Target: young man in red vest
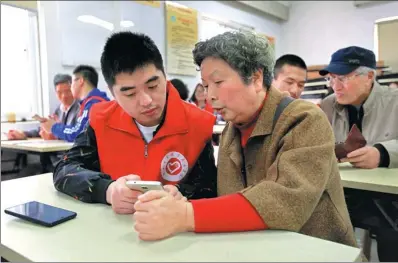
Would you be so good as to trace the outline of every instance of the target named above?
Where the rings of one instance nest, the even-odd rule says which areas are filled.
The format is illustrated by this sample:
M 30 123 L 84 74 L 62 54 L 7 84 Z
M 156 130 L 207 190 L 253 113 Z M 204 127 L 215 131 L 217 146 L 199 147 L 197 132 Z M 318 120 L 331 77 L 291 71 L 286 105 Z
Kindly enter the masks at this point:
M 165 190 L 172 193 L 177 199 L 183 196 L 189 199 L 213 197 L 216 191 L 216 170 L 211 139 L 215 116 L 181 100 L 178 92 L 166 78 L 161 54 L 153 41 L 145 35 L 128 32 L 121 32 L 113 35 L 106 42 L 101 59 L 101 66 L 104 77 L 116 101 L 101 103 L 93 106 L 89 115 L 89 124 L 84 132 L 76 138 L 74 147 L 66 153 L 63 160 L 56 166 L 54 174 L 54 186 L 60 191 L 84 202 L 95 203 L 95 202 L 111 204 L 114 211 L 122 214 L 134 213 L 134 205 L 140 192 L 133 191 L 125 185 L 127 180 L 139 180 L 160 181 L 165 185 Z

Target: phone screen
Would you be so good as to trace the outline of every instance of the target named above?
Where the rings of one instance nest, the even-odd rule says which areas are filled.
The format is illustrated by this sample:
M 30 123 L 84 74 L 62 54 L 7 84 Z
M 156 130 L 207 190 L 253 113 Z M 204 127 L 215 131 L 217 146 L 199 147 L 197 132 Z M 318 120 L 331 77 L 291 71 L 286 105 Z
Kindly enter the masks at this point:
M 16 216 L 20 215 L 23 218 L 29 218 L 35 221 L 43 222 L 47 225 L 53 225 L 60 221 L 65 221 L 66 218 L 73 219 L 76 215 L 76 213 L 71 211 L 55 207 L 49 205 L 34 201 L 8 208 L 6 211 Z

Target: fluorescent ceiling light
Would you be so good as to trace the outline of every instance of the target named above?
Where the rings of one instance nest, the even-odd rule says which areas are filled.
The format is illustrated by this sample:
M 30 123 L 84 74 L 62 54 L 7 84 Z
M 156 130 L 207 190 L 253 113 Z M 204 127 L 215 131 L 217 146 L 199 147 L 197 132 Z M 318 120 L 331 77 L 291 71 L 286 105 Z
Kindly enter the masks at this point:
M 99 26 L 104 28 L 110 31 L 113 31 L 114 29 L 114 25 L 111 23 L 107 21 L 101 19 L 97 17 L 90 15 L 81 15 L 76 19 L 82 22 L 91 24 Z
M 123 20 L 121 21 L 120 22 L 120 26 L 123 27 L 127 28 L 129 27 L 133 27 L 134 25 L 134 23 L 132 21 L 128 20 Z

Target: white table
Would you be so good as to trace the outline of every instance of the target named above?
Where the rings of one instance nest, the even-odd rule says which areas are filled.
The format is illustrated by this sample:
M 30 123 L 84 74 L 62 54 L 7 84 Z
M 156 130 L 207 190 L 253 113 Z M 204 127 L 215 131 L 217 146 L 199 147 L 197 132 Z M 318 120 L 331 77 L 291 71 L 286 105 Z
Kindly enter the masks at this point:
M 373 169 L 361 169 L 355 168 L 351 165 L 347 163 L 339 164 L 340 175 L 344 187 L 377 192 L 393 194 L 398 194 L 398 169 L 379 168 Z
M 46 152 L 56 152 L 69 150 L 73 145 L 73 143 L 68 142 L 60 140 L 53 140 L 33 139 L 29 139 L 27 140 L 9 140 L 1 141 L 1 147 L 5 149 L 9 149 L 23 151 L 43 153 Z
M 221 134 L 225 127 L 225 125 L 214 125 L 213 128 L 213 134 Z
M 40 138 L 34 138 L 26 140 L 1 140 L 1 150 L 5 149 L 13 152 L 25 154 L 34 154 L 40 156 L 40 161 L 42 168 L 42 172 L 48 172 L 47 166 L 49 165 L 51 155 L 61 153 L 65 151 L 70 149 L 73 145 L 73 143 L 68 142 L 60 140 L 44 140 Z
M 173 262 L 190 261 L 208 262 L 233 261 L 239 262 L 272 261 L 316 261 L 351 262 L 359 259 L 360 249 L 291 232 L 279 231 L 263 231 L 229 234 L 203 234 L 185 233 L 162 241 L 152 242 L 139 241 L 133 227 L 132 217 L 128 215 L 116 215 L 107 205 L 82 203 L 56 191 L 53 186 L 51 173 L 41 175 L 6 181 L 1 183 L 1 238 L 0 255 L 10 261 L 49 261 L 54 262 L 58 261 L 122 262 L 142 262 L 147 261 L 154 262 L 169 261 Z M 4 209 L 11 206 L 34 200 L 77 212 L 77 217 L 72 220 L 51 228 L 42 227 L 13 217 L 4 213 Z

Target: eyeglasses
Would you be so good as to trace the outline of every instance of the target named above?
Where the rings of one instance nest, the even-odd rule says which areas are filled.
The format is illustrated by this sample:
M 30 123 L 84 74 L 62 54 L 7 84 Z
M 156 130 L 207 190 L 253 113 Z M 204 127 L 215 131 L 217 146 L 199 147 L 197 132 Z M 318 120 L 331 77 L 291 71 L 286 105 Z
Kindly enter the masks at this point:
M 337 81 L 343 84 L 347 84 L 348 81 L 362 74 L 353 74 L 355 75 L 347 76 L 330 76 L 325 78 L 325 79 L 329 84 L 333 85 Z

